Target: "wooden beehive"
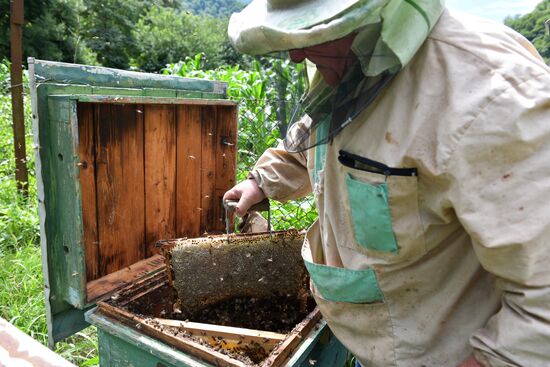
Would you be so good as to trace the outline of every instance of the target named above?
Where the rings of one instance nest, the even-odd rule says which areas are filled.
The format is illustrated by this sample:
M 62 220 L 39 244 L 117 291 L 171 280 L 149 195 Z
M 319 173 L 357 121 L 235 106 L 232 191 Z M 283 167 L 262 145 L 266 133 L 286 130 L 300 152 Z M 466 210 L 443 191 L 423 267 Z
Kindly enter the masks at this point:
M 299 312 L 300 305 L 297 297 L 278 297 L 274 299 L 257 300 L 245 298 L 236 300 L 242 311 L 244 302 L 249 302 L 248 311 L 255 313 L 248 315 L 247 321 L 257 323 L 256 315 L 264 311 L 283 309 L 282 303 L 287 303 L 286 312 L 290 309 L 296 310 L 295 320 L 279 321 L 276 326 L 269 322 L 269 330 L 262 328 L 241 327 L 242 318 L 234 320 L 235 309 L 225 310 L 222 315 L 223 321 L 209 319 L 208 323 L 198 322 L 191 316 L 183 314 L 177 309 L 179 302 L 175 289 L 171 286 L 167 272 L 158 272 L 133 283 L 119 290 L 107 300 L 98 302 L 98 312 L 107 315 L 120 322 L 138 329 L 145 334 L 163 341 L 172 346 L 195 357 L 218 366 L 241 367 L 255 365 L 266 367 L 277 367 L 283 365 L 311 331 L 315 328 L 319 329 L 321 316 L 312 299 L 305 299 L 304 309 Z M 218 311 L 219 305 L 214 303 L 208 311 Z M 283 329 L 273 331 L 274 326 Z M 226 327 L 227 322 L 234 322 Z
M 29 59 L 37 176 L 47 317 L 50 345 L 74 333 L 93 322 L 99 329 L 101 367 L 131 364 L 147 366 L 206 366 L 199 359 L 182 352 L 174 352 L 177 342 L 154 333 L 144 334 L 145 325 L 128 320 L 139 320 L 137 313 L 114 317 L 107 303 L 101 303 L 125 287 L 140 289 L 143 296 L 153 294 L 167 279 L 162 256 L 156 253 L 154 245 L 159 239 L 196 236 L 222 232 L 225 227 L 222 195 L 235 184 L 237 104 L 226 99 L 226 84 L 218 82 L 157 75 Z M 317 324 L 318 330 L 307 347 L 315 346 L 325 327 Z M 201 354 L 200 359 L 215 362 Z M 132 300 L 141 294 L 132 293 Z M 162 303 L 150 306 L 162 308 Z M 94 308 L 99 300 L 100 308 Z
M 83 318 L 83 311 L 109 292 L 162 266 L 162 258 L 155 253 L 154 243 L 159 239 L 192 236 L 224 230 L 225 226 L 222 196 L 235 182 L 237 104 L 225 99 L 225 84 L 207 81 L 32 60 L 28 63 L 31 76 L 41 222 L 44 265 L 51 342 L 58 340 L 86 325 Z

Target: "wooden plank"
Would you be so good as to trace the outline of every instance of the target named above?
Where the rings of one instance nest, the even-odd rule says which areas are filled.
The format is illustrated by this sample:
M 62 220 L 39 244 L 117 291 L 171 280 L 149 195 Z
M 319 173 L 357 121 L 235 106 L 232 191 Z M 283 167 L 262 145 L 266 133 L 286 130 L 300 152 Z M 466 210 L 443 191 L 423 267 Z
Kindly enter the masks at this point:
M 206 363 L 187 353 L 183 353 L 163 342 L 151 337 L 136 329 L 123 324 L 112 318 L 103 314 L 96 308 L 86 314 L 86 317 L 89 322 L 98 328 L 99 340 L 99 350 L 101 367 L 138 366 L 173 367 L 177 366 L 196 367 L 206 367 Z M 125 348 L 132 353 L 130 359 L 117 361 L 116 349 Z M 156 363 L 148 363 L 147 359 L 141 357 L 146 353 L 152 357 L 157 359 Z M 113 346 L 115 350 L 111 353 Z
M 211 106 L 205 106 L 202 110 L 202 143 L 201 166 L 201 205 L 202 209 L 201 214 L 201 233 L 208 233 L 212 231 L 216 228 L 215 211 L 215 188 L 216 154 L 218 146 L 216 143 L 216 118 L 217 112 L 215 107 Z
M 164 261 L 162 255 L 157 255 L 140 261 L 134 264 L 117 271 L 93 281 L 89 282 L 87 285 L 87 295 L 88 303 L 90 303 L 105 295 L 110 293 L 116 289 L 128 284 L 132 283 L 148 274 L 158 270 L 164 267 Z
M 118 286 L 115 290 L 119 297 L 117 297 L 117 306 L 125 308 L 128 304 L 133 302 L 138 297 L 149 297 L 149 293 L 160 287 L 166 286 L 167 282 L 166 272 L 163 266 L 159 265 L 158 257 L 154 257 L 141 261 L 144 263 L 151 262 L 150 266 L 141 271 L 138 269 L 130 272 L 136 278 L 128 281 L 124 286 Z M 108 275 L 106 278 L 119 279 L 121 275 L 117 276 Z M 108 295 L 99 297 L 96 301 L 108 299 Z M 166 289 L 166 297 L 172 297 L 170 293 L 171 289 Z M 158 305 L 162 307 L 165 300 L 159 300 Z M 119 272 L 122 272 L 126 269 L 123 269 Z
M 98 87 L 92 86 L 92 95 L 99 95 L 122 96 L 143 96 L 143 90 L 140 88 L 126 88 L 104 87 Z
M 235 181 L 237 154 L 237 111 L 236 107 L 225 107 L 221 106 L 217 108 L 216 137 L 216 142 L 218 149 L 216 153 L 216 189 L 229 189 L 235 185 Z
M 209 99 L 203 99 L 167 97 L 128 96 L 120 95 L 91 95 L 81 94 L 75 95 L 59 94 L 57 97 L 69 98 L 70 97 L 81 102 L 96 103 L 123 104 L 163 104 L 186 105 L 196 105 L 200 106 L 209 105 L 215 105 L 234 106 L 238 103 L 234 101 L 224 100 L 222 94 L 211 95 Z M 218 98 L 214 98 L 215 95 Z
M 136 106 L 128 105 L 98 105 L 96 111 L 97 125 L 96 142 L 97 146 L 96 161 L 96 175 L 97 179 L 99 251 L 100 258 L 99 275 L 103 276 L 128 266 L 144 258 L 145 225 L 144 214 L 144 168 L 143 135 L 143 114 L 137 112 Z
M 94 105 L 82 103 L 78 105 L 79 154 L 80 160 L 78 164 L 80 171 L 80 183 L 81 189 L 82 211 L 85 253 L 86 261 L 86 280 L 90 281 L 98 278 L 99 270 L 99 252 L 98 243 L 97 221 L 95 169 L 94 114 Z
M 252 340 L 261 343 L 268 343 L 266 339 L 276 343 L 285 339 L 287 335 L 285 334 L 266 331 L 219 325 L 193 322 L 158 318 L 153 319 L 162 325 L 180 328 L 181 329 L 192 333 L 197 332 L 204 332 L 208 335 L 215 335 L 223 337 L 236 338 L 240 337 Z
M 189 366 L 186 364 L 171 364 L 153 354 L 151 348 L 139 348 L 127 342 L 126 339 L 105 333 L 98 329 L 99 351 L 99 359 L 101 367 L 112 367 L 129 366 L 134 367 L 138 366 L 159 367 L 170 367 Z M 203 364 L 201 367 L 205 367 Z
M 225 213 L 225 209 L 223 205 L 223 197 L 227 189 L 216 189 L 214 195 L 213 210 L 214 208 L 213 225 L 210 231 L 211 234 L 218 234 L 226 232 Z M 228 214 L 230 223 L 229 226 L 230 231 L 233 232 L 235 225 L 234 220 L 235 216 L 234 211 L 229 211 Z
M 42 145 L 46 150 L 48 165 L 43 167 L 43 172 L 48 171 L 48 178 L 45 182 L 48 192 L 48 196 L 56 205 L 46 202 L 49 212 L 46 218 L 46 233 L 49 239 L 47 252 L 48 266 L 48 280 L 55 279 L 56 287 L 50 288 L 50 297 L 64 300 L 75 307 L 83 307 L 85 302 L 85 288 L 86 278 L 85 249 L 83 241 L 83 225 L 80 184 L 78 180 L 79 172 L 79 151 L 76 144 L 78 133 L 78 120 L 76 102 L 65 99 L 48 99 L 48 128 L 44 134 L 49 134 Z
M 146 255 L 150 256 L 157 252 L 155 246 L 156 240 L 176 237 L 176 153 L 176 136 L 175 107 L 167 105 L 153 105 L 144 107 L 144 134 L 145 164 L 145 233 Z
M 53 367 L 75 367 L 75 366 L 32 338 L 15 327 L 0 317 L 0 366 L 30 366 Z
M 201 207 L 201 151 L 202 141 L 201 118 L 201 108 L 197 106 L 178 106 L 177 111 L 177 129 L 176 198 L 176 237 L 196 237 L 200 235 Z
M 291 333 L 291 335 L 273 351 L 267 359 L 262 362 L 261 367 L 278 367 L 283 365 L 292 353 L 302 341 L 304 337 L 308 334 L 322 317 L 319 309 L 315 308 Z
M 56 341 L 83 328 L 86 324 L 83 320 L 83 312 L 72 308 L 79 307 L 85 303 L 85 267 L 81 204 L 78 161 L 78 149 L 74 150 L 74 142 L 78 136 L 76 106 L 74 106 L 74 124 L 71 104 L 77 103 L 67 99 L 63 100 L 53 100 L 49 99 L 50 85 L 36 82 L 34 73 L 30 69 L 32 86 L 31 91 L 33 106 L 33 133 L 36 149 L 36 177 L 40 224 L 43 275 L 46 304 L 46 320 L 48 327 L 48 340 L 51 347 Z M 70 245 L 69 251 L 70 255 L 66 252 L 65 245 Z M 80 312 L 80 318 L 72 317 Z M 60 160 L 59 153 L 65 159 Z
M 42 80 L 50 82 L 58 82 L 65 83 L 68 79 L 74 84 L 88 85 L 92 82 L 94 86 L 114 87 L 123 88 L 152 88 L 186 90 L 207 92 L 225 94 L 227 88 L 227 84 L 223 82 L 204 80 L 193 78 L 185 78 L 178 76 L 166 75 L 120 70 L 102 67 L 48 61 L 31 59 L 29 62 L 34 64 L 35 73 Z
M 177 97 L 177 93 L 176 90 L 172 89 L 149 88 L 143 88 L 143 95 L 145 96 L 154 97 L 175 98 Z
M 235 185 L 236 179 L 237 145 L 237 106 L 217 106 L 216 139 L 217 149 L 216 153 L 215 186 L 214 218 L 213 230 L 218 231 L 225 231 L 225 211 L 223 207 L 223 194 Z M 233 218 L 231 218 L 231 224 L 230 228 L 233 228 Z
M 348 361 L 350 356 L 348 351 L 332 333 L 324 320 L 321 319 L 310 333 L 306 335 L 300 344 L 285 363 L 285 367 L 301 367 L 311 365 L 310 361 L 316 361 L 315 366 L 346 366 L 346 361 Z
M 286 334 L 282 334 L 265 331 L 246 329 L 242 328 L 191 322 L 166 319 L 156 318 L 152 321 L 164 326 L 174 328 L 175 330 L 187 332 L 195 338 L 199 338 L 216 350 L 222 349 L 228 352 L 238 353 L 245 350 L 251 352 L 257 356 L 260 355 L 267 356 L 280 343 L 286 338 Z
M 198 92 L 190 91 L 180 91 L 178 90 L 176 94 L 177 97 L 180 98 L 198 98 L 198 99 L 202 98 L 202 93 L 197 91 Z
M 157 327 L 151 325 L 144 319 L 136 315 L 116 307 L 104 302 L 98 302 L 98 306 L 101 313 L 133 326 L 139 325 L 139 329 L 147 334 L 167 343 L 172 346 L 189 353 L 215 365 L 234 367 L 245 367 L 245 364 L 230 357 L 192 340 L 180 338 L 164 332 Z

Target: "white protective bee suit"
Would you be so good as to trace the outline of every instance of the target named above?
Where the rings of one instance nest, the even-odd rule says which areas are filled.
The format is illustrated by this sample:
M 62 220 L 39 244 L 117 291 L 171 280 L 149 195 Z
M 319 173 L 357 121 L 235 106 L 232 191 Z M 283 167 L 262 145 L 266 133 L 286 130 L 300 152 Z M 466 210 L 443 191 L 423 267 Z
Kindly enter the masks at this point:
M 303 197 L 313 191 L 320 217 L 309 230 L 303 251 L 315 298 L 332 331 L 364 366 L 456 366 L 472 354 L 485 366 L 550 366 L 550 70 L 526 40 L 505 26 L 444 11 L 422 46 L 370 106 L 329 143 L 300 153 L 289 153 L 281 146 L 264 152 L 251 174 L 268 197 L 282 201 Z M 320 127 L 310 139 L 319 139 L 324 130 Z M 307 126 L 310 122 L 307 116 L 300 123 Z

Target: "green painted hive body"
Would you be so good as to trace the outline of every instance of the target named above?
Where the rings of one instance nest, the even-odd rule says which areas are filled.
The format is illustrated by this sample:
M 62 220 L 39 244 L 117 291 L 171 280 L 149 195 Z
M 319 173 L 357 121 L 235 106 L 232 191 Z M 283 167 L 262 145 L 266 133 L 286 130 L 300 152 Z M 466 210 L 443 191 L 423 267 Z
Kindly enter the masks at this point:
M 138 276 L 128 271 L 137 263 L 140 272 L 151 271 L 163 263 L 155 258 L 154 244 L 158 239 L 191 236 L 224 230 L 224 219 L 220 209 L 222 194 L 235 183 L 236 147 L 236 103 L 225 100 L 226 87 L 224 83 L 29 59 L 38 188 L 45 288 L 50 345 L 86 326 L 84 311 L 94 306 L 96 299 Z

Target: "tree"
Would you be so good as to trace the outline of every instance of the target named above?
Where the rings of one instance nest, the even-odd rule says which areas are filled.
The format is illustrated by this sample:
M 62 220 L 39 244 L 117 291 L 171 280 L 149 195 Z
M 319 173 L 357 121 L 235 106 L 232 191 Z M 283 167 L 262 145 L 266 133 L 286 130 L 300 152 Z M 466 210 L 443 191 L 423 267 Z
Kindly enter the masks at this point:
M 521 16 L 509 17 L 505 19 L 505 24 L 516 30 L 528 39 L 537 49 L 546 62 L 550 62 L 550 35 L 545 32 L 545 21 L 550 19 L 550 0 L 542 0 L 531 13 Z
M 78 62 L 91 63 L 95 62 L 95 56 L 82 40 L 83 24 L 80 14 L 83 8 L 83 0 L 36 0 L 34 1 L 25 1 L 25 23 L 23 31 L 23 44 L 24 58 L 30 56 L 43 59 L 70 62 Z M 10 16 L 10 0 L 0 0 L 0 29 L 6 30 L 0 33 L 0 60 L 10 56 L 10 36 L 9 32 Z
M 88 45 L 97 55 L 99 63 L 105 66 L 126 69 L 129 67 L 129 63 L 135 43 L 132 32 L 133 28 L 146 8 L 146 0 L 105 0 L 101 1 L 95 0 L 87 3 L 86 8 L 83 13 L 86 20 L 86 41 Z
M 251 1 L 249 0 L 218 0 L 214 1 L 210 0 L 186 0 L 181 4 L 185 9 L 195 14 L 204 15 L 208 15 L 216 17 L 229 17 L 233 12 L 237 12 L 243 9 L 245 5 Z
M 232 58 L 239 59 L 235 51 L 229 48 L 226 34 L 227 24 L 227 19 L 219 19 L 209 16 L 199 16 L 183 11 L 177 11 L 167 8 L 154 6 L 150 8 L 139 20 L 135 26 L 132 35 L 134 40 L 135 56 L 132 60 L 133 67 L 147 71 L 158 71 L 163 68 L 169 63 L 174 63 L 200 53 L 205 54 L 204 67 L 212 68 L 225 63 Z

